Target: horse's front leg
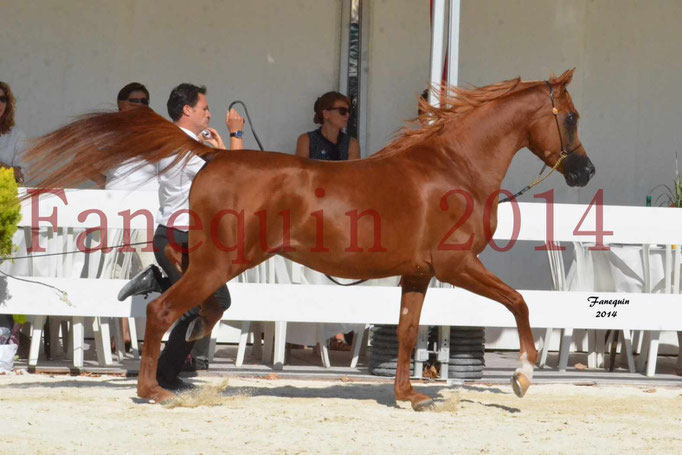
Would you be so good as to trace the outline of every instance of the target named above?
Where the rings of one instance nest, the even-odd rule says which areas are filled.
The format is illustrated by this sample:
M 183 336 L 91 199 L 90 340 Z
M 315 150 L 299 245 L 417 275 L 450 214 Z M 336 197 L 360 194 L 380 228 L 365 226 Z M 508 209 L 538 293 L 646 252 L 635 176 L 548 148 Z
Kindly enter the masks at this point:
M 531 383 L 534 365 L 537 359 L 537 354 L 530 326 L 528 308 L 521 294 L 507 285 L 485 268 L 475 255 L 465 257 L 464 262 L 444 271 L 437 268 L 436 277 L 441 280 L 499 302 L 509 309 L 515 318 L 520 340 L 520 353 L 521 367 L 517 368 L 511 380 L 513 389 L 518 397 L 523 397 Z
M 432 406 L 433 402 L 428 396 L 415 392 L 410 383 L 410 368 L 411 354 L 415 346 L 418 331 L 420 315 L 423 302 L 431 277 L 420 276 L 414 277 L 403 276 L 401 282 L 402 291 L 400 315 L 398 329 L 398 357 L 394 387 L 395 398 L 399 401 L 410 401 L 413 409 L 419 411 L 427 409 Z

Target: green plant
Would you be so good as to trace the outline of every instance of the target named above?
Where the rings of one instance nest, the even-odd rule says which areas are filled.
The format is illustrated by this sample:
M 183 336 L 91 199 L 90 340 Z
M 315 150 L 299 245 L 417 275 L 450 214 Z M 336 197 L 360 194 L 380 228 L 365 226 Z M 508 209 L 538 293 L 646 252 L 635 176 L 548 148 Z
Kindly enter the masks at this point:
M 672 187 L 664 184 L 658 185 L 651 190 L 650 193 L 655 196 L 655 204 L 660 206 L 673 207 L 682 207 L 682 179 L 679 173 L 677 154 L 676 156 L 675 163 L 676 163 L 675 174 L 675 178 Z M 655 194 L 660 191 L 660 194 Z
M 0 169 L 0 261 L 4 258 L 11 256 L 15 248 L 12 243 L 13 236 L 17 230 L 18 223 L 21 219 L 21 208 L 18 197 L 18 189 L 12 169 L 8 168 Z

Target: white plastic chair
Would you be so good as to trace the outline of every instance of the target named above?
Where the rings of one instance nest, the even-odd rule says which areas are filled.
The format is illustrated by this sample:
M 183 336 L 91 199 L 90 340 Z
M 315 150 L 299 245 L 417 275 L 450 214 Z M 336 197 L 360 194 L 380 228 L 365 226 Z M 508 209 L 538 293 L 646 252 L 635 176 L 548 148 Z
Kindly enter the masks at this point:
M 682 245 L 676 245 L 674 251 L 672 245 L 666 245 L 665 250 L 664 273 L 662 293 L 680 294 L 680 272 L 682 252 Z M 643 372 L 650 377 L 655 375 L 660 335 L 660 331 L 648 331 L 644 333 L 641 352 L 637 364 L 637 370 Z M 650 245 L 644 245 L 643 250 L 645 269 L 645 284 L 646 292 L 652 292 L 656 287 L 652 283 L 650 257 Z M 682 369 L 682 332 L 678 332 L 678 355 L 677 368 Z

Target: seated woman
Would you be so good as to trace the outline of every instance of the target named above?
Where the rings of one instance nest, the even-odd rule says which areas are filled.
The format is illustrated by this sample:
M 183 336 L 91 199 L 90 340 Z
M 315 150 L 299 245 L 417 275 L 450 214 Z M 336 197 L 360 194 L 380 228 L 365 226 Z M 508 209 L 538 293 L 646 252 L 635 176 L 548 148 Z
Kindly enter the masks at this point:
M 20 163 L 20 156 L 26 144 L 26 137 L 22 131 L 15 127 L 15 100 L 11 90 L 8 84 L 0 81 L 0 167 L 13 169 L 16 182 L 21 184 L 24 180 L 24 176 Z
M 300 135 L 297 141 L 296 155 L 311 159 L 335 161 L 361 159 L 360 147 L 358 141 L 343 132 L 347 125 L 350 115 L 350 99 L 338 92 L 327 92 L 316 100 L 314 107 L 314 122 L 322 126 L 317 129 Z
M 317 99 L 314 105 L 314 123 L 321 125 L 318 129 L 300 135 L 297 141 L 296 155 L 310 159 L 336 161 L 361 159 L 361 151 L 357 139 L 351 137 L 343 131 L 346 127 L 350 116 L 350 99 L 339 92 L 332 91 L 324 94 Z M 330 348 L 338 350 L 350 350 L 350 344 L 346 338 L 352 334 L 353 325 L 341 324 L 325 324 L 325 331 L 332 330 L 329 334 L 337 333 L 330 341 Z M 346 336 L 343 332 L 349 332 Z M 296 331 L 291 329 L 290 333 Z

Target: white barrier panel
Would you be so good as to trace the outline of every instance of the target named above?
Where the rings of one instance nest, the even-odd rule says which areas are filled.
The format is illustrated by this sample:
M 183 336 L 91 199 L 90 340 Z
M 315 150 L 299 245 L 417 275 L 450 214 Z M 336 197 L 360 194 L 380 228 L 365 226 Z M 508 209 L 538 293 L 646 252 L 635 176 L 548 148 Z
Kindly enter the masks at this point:
M 345 287 L 309 285 L 229 283 L 232 305 L 224 314 L 223 320 L 397 324 L 399 315 L 400 291 L 398 287 L 375 286 Z M 682 303 L 679 295 L 576 292 L 521 291 L 529 307 L 531 327 L 566 327 L 612 329 L 682 330 Z M 7 286 L 0 304 L 0 313 L 38 315 L 122 317 L 145 317 L 145 306 L 156 294 L 145 300 L 139 296 L 119 303 L 115 297 L 125 280 L 91 279 L 40 278 L 43 282 L 55 285 L 68 292 L 70 304 L 63 301 L 55 290 L 20 281 L 3 279 Z M 432 288 L 428 291 L 420 321 L 420 325 L 515 327 L 515 321 L 511 314 L 503 305 L 461 289 Z

